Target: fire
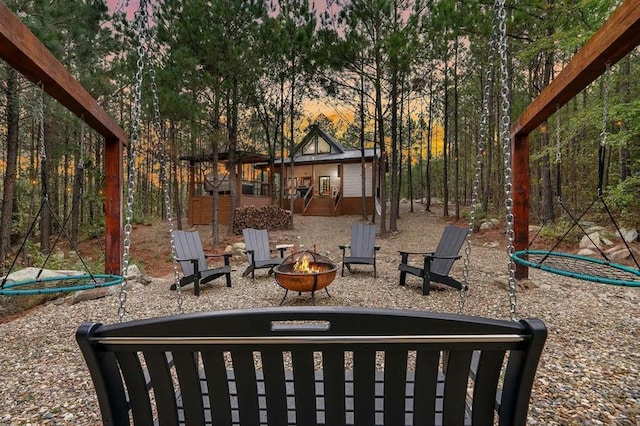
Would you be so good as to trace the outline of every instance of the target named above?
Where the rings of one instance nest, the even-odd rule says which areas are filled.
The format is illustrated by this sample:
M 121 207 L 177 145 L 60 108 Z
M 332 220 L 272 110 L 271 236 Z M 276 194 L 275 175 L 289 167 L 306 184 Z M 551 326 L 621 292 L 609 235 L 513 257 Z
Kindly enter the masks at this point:
M 305 253 L 294 265 L 293 269 L 295 272 L 308 273 L 317 273 L 322 271 L 317 265 L 309 263 L 309 256 Z

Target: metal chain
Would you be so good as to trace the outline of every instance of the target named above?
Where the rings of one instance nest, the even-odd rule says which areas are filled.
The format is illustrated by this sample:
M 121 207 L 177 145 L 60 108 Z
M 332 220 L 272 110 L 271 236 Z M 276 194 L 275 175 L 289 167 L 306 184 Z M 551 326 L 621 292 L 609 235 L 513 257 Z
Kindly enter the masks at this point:
M 607 62 L 604 76 L 604 80 L 603 85 L 604 85 L 603 104 L 602 129 L 600 134 L 601 140 L 600 145 L 605 148 L 608 134 L 607 127 L 608 119 L 609 97 L 609 92 L 610 74 L 611 74 L 609 61 Z
M 478 141 L 478 145 L 476 157 L 475 172 L 473 183 L 469 222 L 465 245 L 465 255 L 463 263 L 463 286 L 459 293 L 458 306 L 458 313 L 463 314 L 466 298 L 466 292 L 469 287 L 468 281 L 471 252 L 471 240 L 475 227 L 475 219 L 479 195 L 480 179 L 483 155 L 488 132 L 489 108 L 489 99 L 494 77 L 494 65 L 497 36 L 497 30 L 496 17 L 494 13 L 492 30 L 489 43 L 488 67 L 486 73 L 486 81 L 483 90 L 482 110 Z
M 139 137 L 138 128 L 140 122 L 141 108 L 141 100 L 145 53 L 143 43 L 143 30 L 147 20 L 147 15 L 146 0 L 141 0 L 139 9 L 136 13 L 134 24 L 135 28 L 139 35 L 139 45 L 137 51 L 138 58 L 136 63 L 137 67 L 134 90 L 134 102 L 131 133 L 129 146 L 127 204 L 125 216 L 124 235 L 124 243 L 122 261 L 122 272 L 123 280 L 120 286 L 119 299 L 119 307 L 118 314 L 120 322 L 122 322 L 126 313 L 127 290 L 126 289 L 130 255 L 130 250 L 132 226 L 135 182 L 135 168 L 136 150 Z
M 560 117 L 560 106 L 556 105 L 555 131 L 556 153 L 556 165 L 562 165 L 561 142 Z M 560 193 L 557 194 L 557 199 L 559 203 L 562 203 L 562 197 Z M 558 182 L 558 188 L 561 188 L 561 184 L 562 183 Z M 560 174 L 557 177 L 558 181 L 560 178 Z
M 42 162 L 47 162 L 47 157 L 45 147 L 44 133 L 45 129 L 44 108 L 44 87 L 40 87 L 40 101 L 38 105 L 37 113 L 38 125 L 38 136 L 40 148 L 40 157 Z
M 80 170 L 84 169 L 84 133 L 85 127 L 84 120 L 81 124 L 80 132 L 79 149 L 79 155 L 78 166 L 77 166 Z
M 160 164 L 160 175 L 163 192 L 169 231 L 170 245 L 173 264 L 174 281 L 176 286 L 176 295 L 179 313 L 183 313 L 184 298 L 182 292 L 178 268 L 177 253 L 174 236 L 174 227 L 167 167 L 168 156 L 163 142 L 165 139 L 160 117 L 160 111 L 155 68 L 152 62 L 149 54 L 149 72 L 152 91 L 154 118 L 154 126 L 158 142 L 158 152 Z M 153 40 L 150 34 L 150 30 L 147 25 L 145 29 L 145 35 L 148 51 L 152 50 L 153 46 L 152 42 Z
M 504 162 L 506 221 L 507 253 L 509 258 L 508 267 L 508 278 L 510 313 L 510 317 L 512 321 L 517 321 L 517 291 L 515 275 L 515 271 L 516 267 L 513 259 L 514 247 L 514 222 L 512 188 L 512 163 L 511 150 L 509 82 L 507 52 L 506 21 L 506 17 L 505 0 L 498 0 L 499 38 L 500 69 L 501 95 L 501 136 L 503 144 Z

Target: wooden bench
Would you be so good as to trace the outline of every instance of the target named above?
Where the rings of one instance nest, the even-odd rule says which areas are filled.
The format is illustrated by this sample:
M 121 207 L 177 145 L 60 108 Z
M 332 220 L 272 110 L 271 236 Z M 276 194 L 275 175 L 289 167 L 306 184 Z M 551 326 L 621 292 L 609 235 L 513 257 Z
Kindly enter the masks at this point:
M 94 382 L 104 424 L 153 424 L 155 418 L 160 424 L 217 425 L 402 425 L 433 424 L 524 425 L 536 369 L 546 337 L 546 328 L 540 320 L 532 319 L 515 322 L 417 311 L 336 307 L 270 308 L 190 314 L 111 325 L 88 323 L 78 329 L 76 336 Z

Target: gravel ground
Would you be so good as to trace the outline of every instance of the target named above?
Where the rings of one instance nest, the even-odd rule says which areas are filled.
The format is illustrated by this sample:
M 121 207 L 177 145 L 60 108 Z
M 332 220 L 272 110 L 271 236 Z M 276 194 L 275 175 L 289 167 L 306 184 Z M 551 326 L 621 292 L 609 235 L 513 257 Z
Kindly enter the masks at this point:
M 640 425 L 640 310 L 640 288 L 617 287 L 568 279 L 534 270 L 530 272 L 530 281 L 518 292 L 518 316 L 542 318 L 549 330 L 549 336 L 537 374 L 530 409 L 529 425 Z M 84 321 L 117 322 L 118 298 L 110 297 L 78 303 L 49 303 L 0 326 L 0 425 L 51 424 L 87 425 L 100 424 L 100 418 L 92 383 L 74 339 L 75 329 Z M 414 213 L 404 212 L 398 224 L 400 232 L 376 240 L 379 246 L 378 276 L 375 280 L 370 267 L 356 266 L 354 273 L 336 279 L 329 288 L 331 298 L 321 291 L 316 297 L 318 305 L 336 305 L 397 308 L 457 312 L 459 293 L 449 288 L 440 289 L 423 298 L 418 278 L 410 277 L 406 289 L 398 286 L 398 250 L 434 250 L 445 222 L 436 214 L 422 211 L 418 204 Z M 509 318 L 506 284 L 506 256 L 502 241 L 490 241 L 474 239 L 470 262 L 470 290 L 467 294 L 464 313 L 472 315 Z M 198 299 L 190 289 L 183 291 L 185 312 L 279 305 L 283 291 L 263 270 L 258 271 L 256 281 L 241 276 L 244 258 L 237 256 L 232 288 L 226 288 L 222 279 L 204 287 Z M 355 216 L 324 218 L 295 216 L 296 230 L 269 233 L 271 240 L 278 243 L 290 243 L 309 248 L 315 244 L 318 251 L 337 261 L 342 257 L 337 245 L 349 243 L 350 224 L 361 219 Z M 177 313 L 176 294 L 168 290 L 170 279 L 155 276 L 150 283 L 128 292 L 127 320 Z M 284 305 L 309 305 L 309 295 L 290 294 Z M 456 262 L 453 273 L 459 279 L 462 275 L 462 262 Z

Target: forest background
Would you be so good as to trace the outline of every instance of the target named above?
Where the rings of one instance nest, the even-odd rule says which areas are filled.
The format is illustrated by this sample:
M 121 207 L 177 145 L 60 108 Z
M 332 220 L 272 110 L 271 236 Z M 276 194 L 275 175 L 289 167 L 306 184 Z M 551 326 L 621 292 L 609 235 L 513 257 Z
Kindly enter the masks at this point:
M 445 216 L 462 217 L 471 199 L 477 160 L 480 164 L 478 210 L 480 216 L 501 216 L 504 208 L 504 175 L 503 150 L 498 135 L 501 87 L 494 72 L 500 58 L 488 56 L 490 38 L 496 24 L 491 0 L 336 0 L 318 4 L 302 0 L 163 0 L 147 4 L 152 25 L 148 39 L 145 73 L 154 69 L 155 86 L 147 73 L 143 77 L 140 134 L 136 149 L 134 222 L 166 215 L 158 158 L 160 143 L 169 155 L 166 169 L 173 212 L 181 225 L 187 191 L 187 169 L 178 157 L 204 151 L 224 152 L 255 151 L 274 157 L 286 156 L 305 133 L 309 123 L 318 123 L 347 147 L 378 147 L 386 159 L 381 192 L 391 209 L 379 219 L 382 233 L 396 230 L 400 198 L 423 199 L 427 210 L 433 197 L 443 201 Z M 0 70 L 3 93 L 0 104 L 3 119 L 0 163 L 2 204 L 0 215 L 0 261 L 3 269 L 32 224 L 37 228 L 37 239 L 26 246 L 32 258 L 45 256 L 60 226 L 47 212 L 36 214 L 45 196 L 57 217 L 69 218 L 68 229 L 71 239 L 100 237 L 104 231 L 103 193 L 104 177 L 103 140 L 78 119 L 5 64 Z M 637 50 L 614 66 L 608 79 L 597 80 L 532 134 L 531 156 L 532 222 L 562 222 L 556 199 L 560 186 L 565 201 L 575 212 L 584 209 L 598 193 L 598 150 L 606 130 L 605 197 L 621 222 L 633 228 L 640 214 L 640 119 Z M 5 2 L 125 130 L 131 129 L 135 108 L 133 92 L 138 80 L 138 40 L 132 4 L 102 0 L 10 1 Z M 621 2 L 612 0 L 507 0 L 509 95 L 513 120 L 546 86 Z M 479 157 L 478 148 L 484 87 L 489 80 L 489 136 Z M 154 91 L 161 111 L 162 138 L 154 134 Z

